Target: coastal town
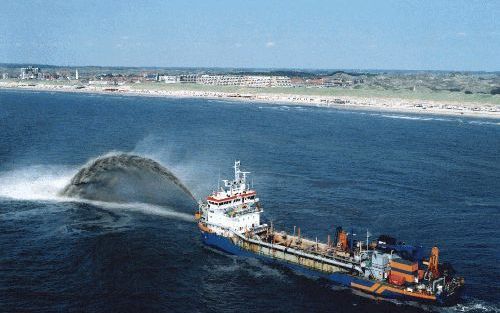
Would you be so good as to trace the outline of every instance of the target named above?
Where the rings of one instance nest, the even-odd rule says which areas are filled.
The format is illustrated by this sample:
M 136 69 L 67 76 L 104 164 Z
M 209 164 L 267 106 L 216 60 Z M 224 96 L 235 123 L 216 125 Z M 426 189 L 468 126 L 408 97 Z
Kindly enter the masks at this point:
M 0 312 L 177 313 L 500 313 L 500 0 L 344 1 L 96 0 L 5 0 L 0 5 Z
M 389 72 L 335 71 L 253 70 L 171 69 L 111 68 L 82 67 L 78 68 L 42 67 L 33 65 L 20 67 L 0 67 L 0 88 L 97 93 L 117 93 L 129 95 L 206 98 L 328 107 L 336 108 L 409 113 L 459 115 L 494 118 L 500 118 L 500 75 L 496 73 Z
M 347 73 L 340 71 L 323 75 L 302 75 L 298 72 L 289 72 L 295 76 L 277 75 L 273 75 L 273 73 L 207 73 L 203 71 L 183 71 L 179 74 L 163 73 L 154 70 L 130 71 L 127 73 L 104 71 L 101 73 L 96 73 L 92 71 L 84 71 L 76 69 L 43 69 L 32 65 L 18 69 L 5 70 L 2 74 L 2 79 L 6 80 L 10 78 L 25 81 L 71 81 L 91 85 L 114 86 L 121 86 L 127 84 L 150 82 L 155 82 L 169 84 L 192 84 L 247 87 L 253 88 L 280 87 L 338 87 L 347 88 L 363 83 L 363 79 L 356 79 Z

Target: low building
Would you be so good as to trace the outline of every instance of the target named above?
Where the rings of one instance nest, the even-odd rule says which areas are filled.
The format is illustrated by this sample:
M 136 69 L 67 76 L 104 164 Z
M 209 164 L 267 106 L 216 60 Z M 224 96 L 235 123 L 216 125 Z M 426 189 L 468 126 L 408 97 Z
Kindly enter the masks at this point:
M 159 78 L 159 80 L 165 82 L 167 84 L 172 84 L 180 82 L 177 76 L 167 75 L 161 75 Z
M 241 83 L 241 76 L 233 75 L 200 75 L 202 76 L 198 77 L 197 83 L 207 85 L 233 86 L 239 86 Z
M 143 76 L 143 78 L 147 81 L 160 81 L 160 77 L 159 73 L 145 73 Z
M 202 75 L 198 77 L 197 83 L 202 84 L 208 85 L 231 86 L 249 87 L 253 88 L 276 87 L 292 87 L 291 82 L 289 77 L 283 76 L 270 76 L 248 75 Z
M 353 81 L 353 77 L 352 76 L 345 73 L 336 73 L 335 75 L 329 76 L 323 78 L 324 81 L 323 86 L 326 87 L 338 87 L 345 88 L 350 87 L 359 82 L 357 81 Z
M 289 77 L 285 76 L 272 76 L 271 87 L 292 87 L 291 81 Z
M 117 84 L 115 82 L 106 80 L 89 80 L 88 84 L 91 85 L 100 86 L 113 85 Z
M 27 68 L 21 68 L 21 73 L 20 78 L 24 80 L 25 79 L 38 79 L 38 78 L 40 74 L 40 69 L 37 67 L 28 66 Z
M 182 75 L 178 76 L 178 79 L 180 83 L 197 83 L 198 77 L 198 75 L 194 74 L 188 74 L 186 75 Z

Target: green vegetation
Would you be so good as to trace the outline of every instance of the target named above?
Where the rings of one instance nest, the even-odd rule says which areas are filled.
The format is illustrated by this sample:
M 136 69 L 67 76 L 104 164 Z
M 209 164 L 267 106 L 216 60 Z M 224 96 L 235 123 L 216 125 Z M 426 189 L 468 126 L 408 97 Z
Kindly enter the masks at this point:
M 388 90 L 364 87 L 358 88 L 307 88 L 303 87 L 283 88 L 246 88 L 234 86 L 212 86 L 196 84 L 168 84 L 151 82 L 127 85 L 134 90 L 146 89 L 149 90 L 174 91 L 197 91 L 237 93 L 244 94 L 277 94 L 290 95 L 294 94 L 299 95 L 328 96 L 341 96 L 387 98 L 393 98 L 419 100 L 444 101 L 463 103 L 477 103 L 500 104 L 500 95 L 495 95 L 483 93 L 468 94 L 461 92 L 455 92 L 443 90 L 435 91 L 425 89 L 421 90 L 417 89 L 414 91 L 406 89 L 394 90 Z

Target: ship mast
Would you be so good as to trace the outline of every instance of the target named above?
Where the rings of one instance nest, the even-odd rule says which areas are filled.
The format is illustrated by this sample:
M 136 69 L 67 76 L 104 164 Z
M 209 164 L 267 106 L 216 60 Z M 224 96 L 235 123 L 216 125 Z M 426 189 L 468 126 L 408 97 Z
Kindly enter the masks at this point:
M 232 184 L 231 189 L 233 188 L 233 185 L 238 188 L 240 192 L 247 190 L 246 180 L 247 176 L 251 172 L 245 172 L 240 170 L 240 161 L 235 161 L 234 168 L 234 184 Z
M 369 249 L 368 247 L 369 245 L 369 235 L 370 235 L 368 230 L 367 228 L 366 239 L 366 251 L 370 250 Z

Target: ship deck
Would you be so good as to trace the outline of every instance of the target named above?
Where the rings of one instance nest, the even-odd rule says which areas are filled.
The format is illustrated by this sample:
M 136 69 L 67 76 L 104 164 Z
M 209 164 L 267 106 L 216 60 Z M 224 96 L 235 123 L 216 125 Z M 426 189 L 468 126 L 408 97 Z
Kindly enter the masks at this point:
M 245 234 L 246 237 L 262 241 L 274 245 L 281 246 L 285 248 L 290 248 L 301 251 L 305 253 L 320 256 L 322 257 L 336 259 L 345 262 L 353 262 L 355 261 L 349 252 L 347 252 L 338 247 L 332 245 L 329 239 L 327 243 L 315 241 L 295 235 L 291 235 L 284 232 L 279 232 L 269 228 L 264 229 L 259 232 L 255 233 L 250 232 Z

